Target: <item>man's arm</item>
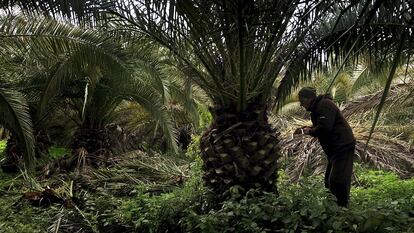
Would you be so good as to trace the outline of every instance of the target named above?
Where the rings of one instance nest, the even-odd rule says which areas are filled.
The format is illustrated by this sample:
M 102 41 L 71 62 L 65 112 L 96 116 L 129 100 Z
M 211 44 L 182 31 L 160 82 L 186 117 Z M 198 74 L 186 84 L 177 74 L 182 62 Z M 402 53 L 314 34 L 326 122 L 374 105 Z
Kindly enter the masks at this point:
M 325 132 L 329 132 L 332 130 L 334 123 L 336 115 L 336 112 L 334 106 L 329 106 L 329 104 L 325 104 L 319 108 L 317 112 L 318 119 L 317 120 L 317 124 L 310 128 L 308 132 L 308 134 L 314 137 L 318 137 L 321 133 Z

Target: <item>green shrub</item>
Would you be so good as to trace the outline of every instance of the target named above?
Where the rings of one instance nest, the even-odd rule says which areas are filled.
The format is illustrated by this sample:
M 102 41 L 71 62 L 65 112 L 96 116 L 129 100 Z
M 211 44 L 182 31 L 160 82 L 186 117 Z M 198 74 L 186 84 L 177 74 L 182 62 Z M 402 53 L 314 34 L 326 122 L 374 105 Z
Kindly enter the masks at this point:
M 191 165 L 191 175 L 184 185 L 167 193 L 149 193 L 145 185 L 129 188 L 134 191 L 122 196 L 115 195 L 109 191 L 107 186 L 97 188 L 93 193 L 85 192 L 85 203 L 78 207 L 82 210 L 69 209 L 64 211 L 61 228 L 61 232 L 78 232 L 70 229 L 91 229 L 80 232 L 202 232 L 210 233 L 233 232 L 330 232 L 341 233 L 350 232 L 369 233 L 414 232 L 414 179 L 402 180 L 392 173 L 368 170 L 357 165 L 356 171 L 360 185 L 354 185 L 351 191 L 350 209 L 338 207 L 334 202 L 334 198 L 323 186 L 323 176 L 314 176 L 302 178 L 297 184 L 292 184 L 284 171 L 279 171 L 278 188 L 278 195 L 274 193 L 261 193 L 256 190 L 250 190 L 245 195 L 241 195 L 240 187 L 234 187 L 230 190 L 231 198 L 218 206 L 211 206 L 212 200 L 202 181 L 202 160 L 196 156 Z M 1 185 L 2 190 L 9 190 L 0 201 L 0 232 L 43 232 L 56 221 L 59 216 L 60 207 L 56 206 L 48 209 L 40 209 L 22 204 L 14 207 L 20 196 L 17 181 L 11 177 L 0 176 L 8 180 Z M 198 149 L 194 149 L 195 156 Z
M 359 181 L 355 183 L 355 187 L 352 190 L 351 200 L 356 204 L 367 207 L 376 206 L 392 209 L 398 209 L 402 211 L 409 212 L 410 210 L 414 210 L 414 178 L 405 180 L 399 179 L 395 173 L 378 170 L 369 170 L 357 166 L 356 173 Z
M 55 147 L 51 147 L 49 150 L 49 158 L 53 160 L 57 159 L 61 157 L 66 154 L 70 154 L 70 150 L 66 148 Z
M 202 105 L 198 105 L 198 107 L 197 107 L 200 118 L 199 121 L 199 125 L 198 130 L 200 134 L 202 132 L 211 124 L 212 120 L 212 116 L 207 107 L 208 106 Z
M 365 192 L 353 189 L 350 209 L 338 207 L 335 203 L 334 199 L 323 186 L 322 176 L 304 178 L 297 184 L 290 184 L 282 179 L 278 186 L 280 195 L 269 193 L 261 195 L 255 190 L 250 191 L 243 198 L 238 195 L 237 188 L 233 188 L 233 198 L 225 202 L 219 210 L 211 210 L 207 213 L 200 214 L 189 209 L 182 222 L 186 232 L 409 232 L 414 231 L 414 225 L 413 198 L 403 201 L 389 201 L 388 192 L 377 193 L 377 197 L 369 195 L 372 190 L 385 186 L 389 180 L 377 181 L 375 186 L 365 189 Z M 414 186 L 411 180 L 406 183 L 407 188 L 402 190 L 398 200 L 414 194 L 410 191 Z
M 69 149 L 66 148 L 52 147 L 49 150 L 49 158 L 52 159 L 57 159 L 64 155 L 70 153 Z M 6 147 L 7 141 L 5 140 L 0 140 L 0 155 L 2 154 Z
M 23 233 L 42 232 L 46 232 L 47 226 L 48 226 L 46 221 L 50 219 L 48 213 L 41 209 L 35 208 L 29 206 L 22 209 L 19 209 L 10 205 L 13 203 L 2 203 L 0 209 L 0 232 L 5 233 L 12 233 L 19 232 Z
M 126 226 L 132 226 L 130 231 L 139 232 L 181 232 L 180 222 L 189 208 L 196 209 L 208 203 L 204 188 L 202 184 L 201 175 L 201 160 L 197 159 L 191 165 L 192 172 L 191 177 L 182 188 L 178 188 L 169 193 L 164 193 L 160 195 L 152 195 L 140 189 L 135 197 L 120 201 L 118 208 L 110 214 L 107 214 L 104 219 L 99 220 L 104 221 L 107 226 L 116 224 Z
M 3 173 L 0 168 L 0 191 L 1 195 L 0 202 L 0 233 L 17 233 L 15 232 L 23 233 L 42 232 L 46 232 L 48 226 L 50 226 L 50 220 L 58 213 L 59 209 L 55 208 L 44 209 L 42 208 L 33 207 L 21 198 L 23 192 L 29 191 L 25 186 L 25 182 L 21 174 L 20 175 Z
M 198 158 L 200 158 L 201 151 L 200 150 L 200 144 L 201 136 L 199 135 L 196 135 L 192 136 L 191 142 L 189 145 L 185 154 L 186 156 L 187 157 L 193 160 L 195 160 Z
M 296 184 L 292 184 L 284 172 L 279 172 L 278 188 L 279 194 L 271 193 L 261 193 L 256 190 L 251 190 L 244 196 L 240 196 L 240 187 L 234 187 L 230 190 L 231 198 L 223 203 L 220 208 L 212 208 L 209 204 L 209 197 L 202 186 L 201 173 L 201 162 L 198 158 L 193 169 L 192 179 L 182 188 L 177 189 L 170 193 L 154 196 L 140 192 L 135 198 L 123 201 L 118 210 L 112 215 L 112 224 L 116 223 L 120 225 L 131 226 L 131 231 L 142 232 L 204 232 L 208 233 L 221 232 L 336 232 L 376 232 L 380 233 L 393 232 L 407 232 L 414 231 L 413 192 L 414 185 L 413 180 L 400 180 L 391 173 L 381 173 L 364 170 L 358 171 L 361 181 L 367 177 L 366 186 L 360 186 L 352 189 L 350 209 L 345 209 L 337 206 L 332 195 L 323 186 L 323 176 L 316 176 L 303 178 Z M 373 178 L 371 183 L 368 177 Z M 398 190 L 398 194 L 392 190 Z M 378 177 L 373 177 L 375 173 Z

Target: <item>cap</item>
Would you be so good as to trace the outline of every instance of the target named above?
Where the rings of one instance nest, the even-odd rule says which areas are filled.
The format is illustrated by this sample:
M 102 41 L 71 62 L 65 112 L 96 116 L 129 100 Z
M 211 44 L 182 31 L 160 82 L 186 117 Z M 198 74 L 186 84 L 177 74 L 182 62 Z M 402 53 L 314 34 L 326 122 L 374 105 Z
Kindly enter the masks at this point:
M 310 99 L 312 99 L 316 97 L 317 93 L 316 94 L 316 89 L 312 87 L 303 87 L 299 92 L 299 98 Z

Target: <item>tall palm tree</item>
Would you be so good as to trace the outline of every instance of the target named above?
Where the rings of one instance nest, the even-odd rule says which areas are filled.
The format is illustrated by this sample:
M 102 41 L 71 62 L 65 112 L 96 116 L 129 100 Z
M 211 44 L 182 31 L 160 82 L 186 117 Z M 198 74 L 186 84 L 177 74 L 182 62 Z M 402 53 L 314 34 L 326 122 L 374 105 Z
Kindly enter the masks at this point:
M 278 153 L 276 133 L 267 122 L 267 112 L 272 86 L 279 74 L 282 75 L 277 94 L 279 100 L 287 96 L 300 79 L 308 78 L 313 70 L 325 68 L 326 60 L 331 60 L 340 63 L 364 50 L 370 51 L 373 56 L 379 56 L 390 49 L 395 51 L 392 61 L 397 66 L 404 56 L 410 54 L 409 48 L 412 43 L 412 7 L 407 0 L 343 1 L 299 1 L 242 0 L 232 1 L 202 0 L 170 1 L 144 0 L 130 0 L 126 1 L 100 2 L 100 19 L 110 20 L 109 16 L 115 16 L 115 22 L 124 27 L 124 30 L 143 32 L 173 52 L 193 81 L 206 91 L 214 104 L 212 109 L 213 123 L 209 130 L 203 135 L 201 146 L 205 172 L 204 177 L 207 184 L 216 194 L 221 195 L 232 185 L 240 185 L 245 188 L 261 187 L 265 190 L 274 190 Z M 67 7 L 67 1 L 57 1 L 52 4 L 47 1 L 31 1 L 39 3 L 34 5 L 17 1 L 10 1 L 19 4 L 25 9 L 43 9 L 52 14 L 59 12 L 63 16 L 72 17 L 76 14 L 80 20 L 97 15 L 97 9 L 91 10 L 90 5 L 77 2 L 71 2 L 72 9 Z M 395 70 L 391 69 L 389 80 L 393 78 Z M 384 98 L 389 88 L 387 81 Z

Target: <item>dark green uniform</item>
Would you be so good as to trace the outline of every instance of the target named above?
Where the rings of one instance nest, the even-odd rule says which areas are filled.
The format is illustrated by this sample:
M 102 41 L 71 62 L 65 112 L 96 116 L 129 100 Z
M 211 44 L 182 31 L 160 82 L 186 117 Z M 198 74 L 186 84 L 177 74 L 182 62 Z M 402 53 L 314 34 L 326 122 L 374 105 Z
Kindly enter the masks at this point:
M 325 185 L 337 198 L 338 205 L 347 207 L 348 203 L 350 189 L 354 155 L 355 149 L 355 140 L 351 128 L 337 107 L 329 96 L 321 95 L 314 99 L 310 106 L 307 110 L 311 112 L 311 118 L 313 126 L 310 132 L 310 135 L 318 138 L 321 145 L 328 158 L 328 163 L 325 175 Z

